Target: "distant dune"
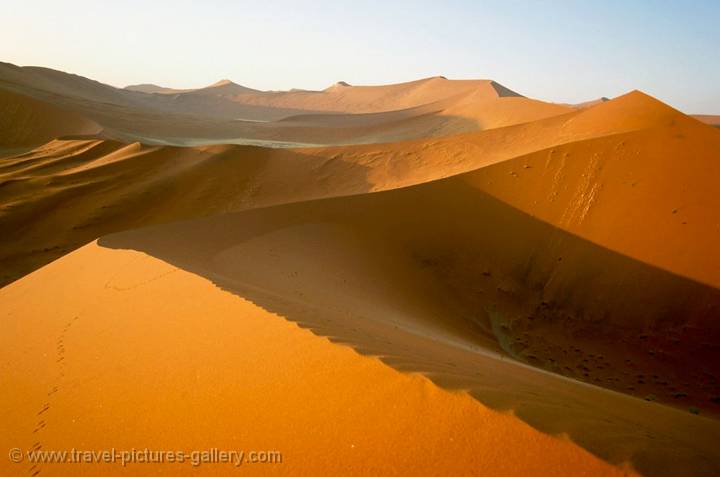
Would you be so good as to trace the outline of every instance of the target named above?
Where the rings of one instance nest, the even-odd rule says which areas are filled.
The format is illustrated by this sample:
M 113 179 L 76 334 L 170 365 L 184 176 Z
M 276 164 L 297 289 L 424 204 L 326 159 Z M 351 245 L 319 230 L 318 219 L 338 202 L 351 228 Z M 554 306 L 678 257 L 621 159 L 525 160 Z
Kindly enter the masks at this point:
M 8 230 L 16 230 L 18 235 L 8 234 L 0 249 L 6 263 L 3 280 L 7 282 L 101 235 L 143 225 L 294 201 L 396 188 L 433 180 L 570 142 L 667 124 L 682 114 L 639 94 L 602 105 L 603 110 L 588 109 L 524 124 L 445 138 L 388 144 L 283 150 L 240 146 L 202 146 L 191 148 L 132 144 L 96 139 L 70 139 L 52 142 L 31 152 L 4 160 L 0 167 L 0 176 L 7 184 L 0 192 L 1 199 L 16 206 L 0 215 L 0 223 Z M 59 206 L 66 218 L 62 223 L 32 219 Z
M 130 85 L 125 87 L 124 89 L 129 91 L 133 91 L 151 94 L 176 94 L 189 92 L 195 89 L 176 89 L 163 87 L 152 84 L 138 84 L 136 85 Z
M 0 147 L 13 147 L 33 145 L 44 143 L 58 137 L 68 135 L 98 134 L 103 130 L 98 124 L 71 111 L 19 94 L 8 91 L 0 90 Z
M 235 83 L 232 80 L 224 79 L 216 82 L 204 88 L 192 90 L 187 94 L 194 95 L 203 95 L 225 97 L 233 98 L 239 95 L 260 93 L 260 91 L 245 87 Z
M 602 97 L 597 99 L 583 102 L 570 105 L 576 108 L 580 108 L 580 109 L 597 105 L 604 102 L 609 101 L 609 98 L 605 97 Z
M 705 123 L 715 127 L 720 127 L 720 115 L 693 115 L 691 116 Z
M 427 137 L 436 137 L 518 124 L 569 112 L 573 108 L 525 98 L 491 80 L 449 80 L 439 77 L 386 86 L 351 86 L 342 82 L 323 91 L 263 92 L 241 86 L 228 80 L 222 80 L 208 87 L 191 90 L 159 90 L 153 85 L 141 85 L 123 90 L 57 71 L 0 64 L 0 85 L 58 106 L 75 110 L 103 127 L 103 137 L 128 142 L 138 141 L 155 144 L 185 145 L 217 143 L 280 145 L 290 143 L 327 145 L 389 142 Z
M 269 92 L 261 94 L 239 95 L 234 101 L 257 105 L 321 111 L 362 113 L 382 112 L 410 108 L 460 96 L 473 95 L 478 98 L 487 99 L 502 97 L 518 97 L 518 94 L 493 81 L 487 80 L 449 80 L 443 77 L 434 77 L 421 80 L 391 85 L 373 86 L 354 86 L 340 82 L 320 92 L 306 91 L 284 92 Z
M 517 93 L 493 81 L 485 80 L 449 80 L 443 77 L 432 77 L 421 80 L 390 85 L 370 86 L 353 86 L 344 81 L 340 81 L 321 91 L 298 90 L 282 91 L 260 91 L 242 86 L 226 79 L 204 88 L 184 90 L 177 90 L 151 85 L 142 85 L 128 86 L 126 90 L 139 91 L 150 93 L 180 93 L 192 96 L 210 96 L 225 97 L 234 102 L 276 108 L 353 113 L 371 113 L 391 111 L 416 107 L 452 98 L 471 95 L 478 99 L 486 99 L 502 97 L 521 97 Z

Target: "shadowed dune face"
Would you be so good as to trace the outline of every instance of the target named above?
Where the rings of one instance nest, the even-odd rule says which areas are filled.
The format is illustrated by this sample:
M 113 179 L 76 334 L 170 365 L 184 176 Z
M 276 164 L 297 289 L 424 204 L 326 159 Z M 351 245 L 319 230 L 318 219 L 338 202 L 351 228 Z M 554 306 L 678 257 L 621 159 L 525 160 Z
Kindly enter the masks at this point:
M 635 338 L 644 332 L 661 339 L 667 322 L 691 324 L 678 347 L 661 348 L 662 379 L 677 385 L 693 370 L 717 374 L 718 351 L 702 343 L 717 343 L 717 320 L 709 320 L 706 307 L 720 305 L 720 291 L 606 250 L 505 205 L 470 184 L 472 174 L 415 187 L 367 195 L 294 204 L 113 235 L 99 240 L 104 247 L 136 249 L 214 281 L 217 285 L 335 341 L 348 344 L 402 370 L 423 372 L 443 386 L 467 389 L 482 402 L 496 408 L 509 409 L 539 429 L 554 434 L 565 433 L 592 452 L 614 463 L 629 460 L 638 470 L 654 475 L 672 475 L 691 468 L 697 475 L 717 473 L 717 454 L 711 441 L 720 435 L 720 427 L 714 420 L 544 374 L 499 358 L 503 351 L 551 371 L 562 372 L 561 366 L 573 366 L 572 376 L 616 388 L 610 377 L 639 372 L 651 374 L 635 356 L 642 354 L 643 342 Z M 705 381 L 690 382 L 696 399 L 708 399 L 700 393 Z M 653 389 L 663 399 L 672 400 L 658 383 Z M 681 311 L 676 303 L 692 304 Z M 629 356 L 634 365 L 624 365 Z
M 696 119 L 704 123 L 720 129 L 720 115 L 691 115 Z
M 70 111 L 39 101 L 27 96 L 0 89 L 0 148 L 24 146 L 32 146 L 44 143 L 60 136 L 69 135 L 96 134 L 101 131 L 101 127 L 92 121 Z
M 144 84 L 130 85 L 123 88 L 124 90 L 133 91 L 150 94 L 175 94 L 189 92 L 195 89 L 178 89 L 163 87 L 157 85 L 151 84 Z
M 31 152 L 4 160 L 0 166 L 0 200 L 5 205 L 0 212 L 0 226 L 4 231 L 0 251 L 3 267 L 0 283 L 5 284 L 100 236 L 121 230 L 201 216 L 244 210 L 248 208 L 342 194 L 359 193 L 369 189 L 364 165 L 294 151 L 243 146 L 210 146 L 194 148 L 147 146 L 109 141 L 77 139 L 52 142 Z
M 465 177 L 470 183 L 505 202 L 538 218 L 615 251 L 716 288 L 720 287 L 720 252 L 715 245 L 720 238 L 716 221 L 720 200 L 712 183 L 720 174 L 720 133 L 686 118 L 679 118 L 663 126 L 560 145 L 496 164 Z

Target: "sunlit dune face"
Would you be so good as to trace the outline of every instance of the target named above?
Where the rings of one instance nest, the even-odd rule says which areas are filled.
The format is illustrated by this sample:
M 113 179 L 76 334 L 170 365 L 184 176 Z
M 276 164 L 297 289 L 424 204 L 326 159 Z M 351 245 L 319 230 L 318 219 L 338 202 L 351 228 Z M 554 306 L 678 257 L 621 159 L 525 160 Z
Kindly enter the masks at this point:
M 491 411 L 463 393 L 447 393 L 419 375 L 406 375 L 319 337 L 226 292 L 203 279 L 137 252 L 107 250 L 91 244 L 23 281 L 2 289 L 0 296 L 9 332 L 3 335 L 2 351 L 7 358 L 21 352 L 25 357 L 8 371 L 2 398 L 4 406 L 14 409 L 7 417 L 2 440 L 6 448 L 76 449 L 231 450 L 272 450 L 282 452 L 281 464 L 244 464 L 240 470 L 254 474 L 306 472 L 316 474 L 414 473 L 424 475 L 480 469 L 491 475 L 554 475 L 567 470 L 601 476 L 625 474 L 569 442 L 542 434 L 512 416 Z M 36 469 L 57 475 L 95 474 L 146 475 L 148 471 L 165 475 L 189 472 L 212 475 L 238 470 L 231 464 L 127 464 L 46 464 L 33 467 L 27 463 L 13 464 L 3 460 L 2 467 L 7 474 Z M 42 289 L 46 299 L 28 302 L 22 296 Z M 70 272 L 74 277 L 71 290 L 65 276 Z M 94 304 L 85 303 L 86 296 L 94 296 Z

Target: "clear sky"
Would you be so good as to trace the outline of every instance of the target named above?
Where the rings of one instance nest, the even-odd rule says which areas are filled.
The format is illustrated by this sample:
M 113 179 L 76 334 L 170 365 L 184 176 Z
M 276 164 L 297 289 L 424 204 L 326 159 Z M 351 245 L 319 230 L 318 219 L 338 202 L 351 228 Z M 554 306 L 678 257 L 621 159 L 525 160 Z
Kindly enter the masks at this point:
M 257 89 L 324 88 L 340 79 L 353 84 L 381 84 L 441 75 L 451 78 L 491 78 L 526 96 L 558 102 L 577 102 L 604 96 L 612 97 L 638 88 L 688 113 L 720 113 L 720 0 L 692 1 L 646 0 L 511 1 L 507 0 L 383 1 L 343 0 L 303 2 L 279 0 L 251 1 L 212 0 L 198 1 L 4 0 L 0 20 L 0 60 L 22 65 L 40 65 L 71 72 L 117 86 L 138 83 L 153 83 L 171 87 L 200 87 L 225 78 Z

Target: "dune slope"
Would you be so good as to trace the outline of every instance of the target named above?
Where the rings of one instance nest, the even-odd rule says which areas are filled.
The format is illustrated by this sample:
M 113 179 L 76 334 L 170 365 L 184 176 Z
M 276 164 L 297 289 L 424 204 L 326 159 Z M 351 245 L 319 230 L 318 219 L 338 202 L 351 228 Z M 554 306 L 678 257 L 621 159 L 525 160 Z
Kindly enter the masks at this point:
M 0 439 L 5 448 L 57 450 L 68 449 L 136 449 L 280 451 L 283 463 L 234 465 L 206 463 L 193 468 L 191 464 L 40 464 L 0 462 L 2 475 L 42 474 L 49 475 L 140 475 L 217 474 L 398 475 L 481 474 L 497 476 L 552 475 L 569 472 L 578 475 L 628 476 L 564 439 L 543 435 L 511 415 L 490 411 L 465 393 L 442 391 L 422 376 L 400 373 L 372 358 L 359 356 L 213 286 L 210 282 L 140 253 L 107 249 L 91 244 L 0 291 L 0 310 L 6 331 L 0 335 L 0 360 L 5 381 L 0 393 L 3 410 Z
M 238 94 L 234 99 L 235 101 L 262 106 L 279 107 L 321 111 L 365 113 L 389 111 L 405 109 L 432 103 L 449 98 L 471 94 L 483 99 L 506 97 L 516 97 L 520 95 L 491 80 L 449 80 L 443 77 L 433 77 L 420 80 L 389 85 L 371 86 L 353 86 L 343 82 L 339 82 L 323 91 L 266 92 L 261 94 Z
M 321 144 L 351 144 L 394 141 L 461 133 L 526 122 L 572 111 L 571 107 L 552 104 L 525 98 L 491 80 L 449 80 L 439 77 L 405 83 L 379 86 L 352 86 L 342 83 L 323 91 L 261 92 L 224 80 L 205 88 L 182 91 L 142 85 L 138 88 L 118 89 L 83 77 L 45 68 L 22 67 L 0 62 L 0 89 L 26 95 L 79 113 L 102 125 L 106 138 L 157 144 L 189 145 L 213 142 L 256 144 L 261 141 L 270 146 L 286 143 Z M 289 122 L 278 121 L 290 117 L 294 119 Z
M 692 116 L 700 121 L 715 127 L 720 127 L 720 115 L 692 115 Z
M 213 281 L 216 285 L 361 352 L 378 356 L 399 370 L 422 372 L 444 387 L 467 389 L 480 401 L 495 408 L 509 409 L 544 432 L 563 433 L 602 458 L 617 464 L 627 461 L 647 475 L 672 475 L 689 471 L 694 475 L 712 475 L 718 471 L 718 454 L 711 442 L 720 435 L 720 422 L 703 414 L 716 415 L 718 341 L 719 331 L 713 310 L 720 305 L 719 289 L 607 248 L 574 232 L 563 222 L 555 224 L 497 199 L 485 182 L 522 179 L 507 173 L 507 167 L 530 158 L 521 158 L 438 181 L 385 192 L 297 203 L 116 234 L 99 241 L 104 247 L 138 250 Z M 648 176 L 636 202 L 639 208 L 667 185 Z M 678 233 L 656 243 L 656 249 L 671 255 L 682 247 L 683 234 Z M 588 221 L 602 222 L 615 205 L 600 196 Z M 627 396 L 558 376 L 557 373 L 635 395 Z M 585 183 L 569 178 L 563 188 L 580 192 Z M 558 199 L 568 211 L 576 205 L 572 193 Z M 531 161 L 523 174 L 542 174 L 541 165 Z M 707 251 L 697 249 L 687 253 L 689 263 Z M 700 417 L 687 412 L 690 403 L 701 407 Z M 510 355 L 536 367 L 531 368 L 501 357 Z M 517 184 L 532 202 L 532 188 Z M 629 139 L 620 134 L 613 138 L 613 146 Z M 644 383 L 636 389 L 624 387 L 638 379 Z M 613 164 L 607 158 L 603 163 L 610 174 Z M 632 215 L 633 204 L 626 201 L 625 208 Z M 641 399 L 652 391 L 654 400 Z M 685 393 L 678 402 L 673 392 Z M 708 202 L 706 212 L 718 209 Z
M 177 89 L 158 86 L 159 85 L 144 83 L 146 84 L 139 84 L 126 86 L 126 87 L 122 89 L 139 92 L 151 94 L 175 94 L 189 92 L 194 90 L 192 89 Z
M 101 128 L 98 124 L 75 113 L 27 96 L 6 91 L 0 90 L 0 148 L 5 148 L 23 146 L 37 146 L 60 136 L 71 135 L 96 134 L 100 132 Z
M 517 125 L 449 137 L 384 144 L 286 150 L 241 146 L 214 146 L 188 147 L 154 146 L 88 139 L 55 141 L 28 153 L 4 159 L 0 167 L 0 198 L 5 206 L 0 211 L 0 224 L 9 232 L 0 243 L 0 256 L 5 264 L 2 282 L 7 283 L 76 247 L 108 233 L 150 224 L 301 200 L 389 189 L 416 184 L 468 171 L 560 145 L 593 138 L 663 127 L 672 135 L 676 124 L 696 123 L 669 107 L 640 93 L 633 93 L 592 108 Z

